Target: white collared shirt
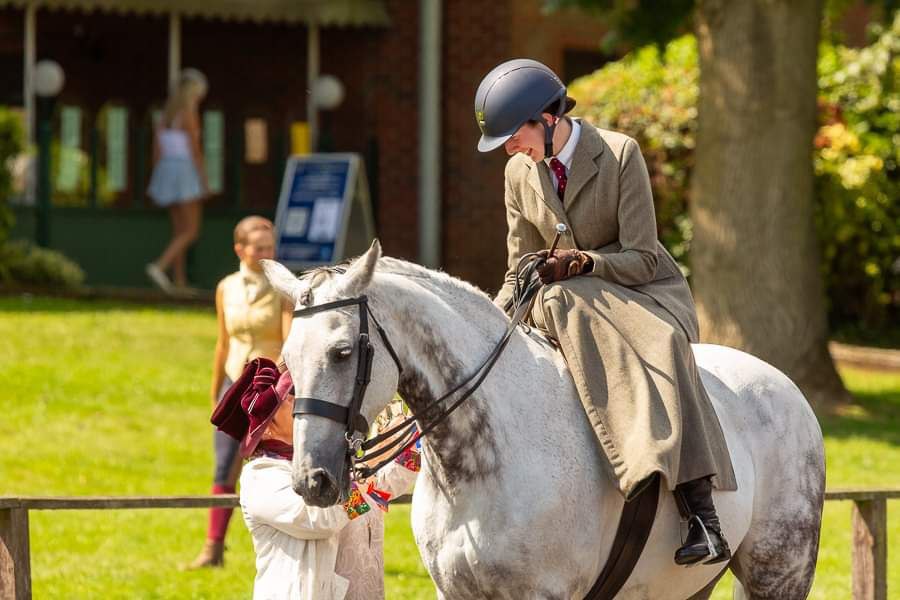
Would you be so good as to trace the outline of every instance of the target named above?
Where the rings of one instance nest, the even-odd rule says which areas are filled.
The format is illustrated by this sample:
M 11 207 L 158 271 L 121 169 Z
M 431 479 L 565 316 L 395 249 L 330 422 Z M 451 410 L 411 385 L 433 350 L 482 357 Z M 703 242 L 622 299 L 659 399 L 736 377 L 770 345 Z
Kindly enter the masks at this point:
M 568 139 L 556 157 L 565 166 L 567 175 L 570 173 L 574 157 L 575 150 L 580 136 L 581 126 L 579 121 L 575 119 L 569 119 L 572 129 Z M 552 168 L 550 168 L 550 175 L 554 188 L 558 187 L 558 180 Z M 546 157 L 543 161 L 549 166 L 550 161 L 553 157 Z
M 308 505 L 293 491 L 291 461 L 261 455 L 252 459 L 244 465 L 240 480 L 240 501 L 245 522 L 251 534 L 256 555 L 256 573 L 253 600 L 384 600 L 383 566 L 384 513 L 360 490 L 372 509 L 351 521 L 342 505 L 320 508 Z M 376 475 L 375 486 L 395 497 L 410 493 L 417 474 L 396 461 L 387 465 Z

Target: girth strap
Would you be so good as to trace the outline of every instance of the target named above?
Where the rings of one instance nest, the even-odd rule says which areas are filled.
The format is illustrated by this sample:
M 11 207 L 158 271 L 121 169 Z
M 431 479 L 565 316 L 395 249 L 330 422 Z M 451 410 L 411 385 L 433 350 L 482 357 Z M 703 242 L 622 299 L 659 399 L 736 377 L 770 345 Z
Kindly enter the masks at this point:
M 308 414 L 323 417 L 337 422 L 343 425 L 347 425 L 349 409 L 334 403 L 324 401 L 313 398 L 303 397 L 297 397 L 294 399 L 293 412 L 293 416 Z M 356 431 L 368 431 L 368 424 L 365 418 L 361 414 L 356 414 L 356 420 L 353 424 Z
M 609 556 L 597 580 L 585 597 L 585 600 L 612 600 L 622 587 L 632 572 L 639 559 L 648 539 L 654 522 L 658 504 L 660 481 L 659 475 L 654 475 L 652 481 L 631 501 L 625 502 Z

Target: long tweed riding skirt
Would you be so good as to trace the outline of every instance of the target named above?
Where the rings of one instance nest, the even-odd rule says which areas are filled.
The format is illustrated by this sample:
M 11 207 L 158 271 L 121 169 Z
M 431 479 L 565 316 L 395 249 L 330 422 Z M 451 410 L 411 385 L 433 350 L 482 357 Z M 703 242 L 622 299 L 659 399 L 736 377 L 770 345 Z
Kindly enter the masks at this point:
M 655 472 L 662 474 L 670 490 L 680 483 L 714 474 L 713 482 L 719 490 L 734 490 L 737 486 L 726 442 L 715 411 L 703 386 L 688 337 L 676 318 L 653 299 L 637 290 L 609 282 L 598 277 L 576 277 L 542 288 L 532 314 L 535 324 L 559 342 L 580 397 L 621 492 L 628 498 L 640 483 Z
M 167 207 L 176 204 L 190 202 L 200 199 L 204 193 L 198 173 L 191 157 L 164 157 L 155 165 L 148 188 L 148 194 L 158 206 Z

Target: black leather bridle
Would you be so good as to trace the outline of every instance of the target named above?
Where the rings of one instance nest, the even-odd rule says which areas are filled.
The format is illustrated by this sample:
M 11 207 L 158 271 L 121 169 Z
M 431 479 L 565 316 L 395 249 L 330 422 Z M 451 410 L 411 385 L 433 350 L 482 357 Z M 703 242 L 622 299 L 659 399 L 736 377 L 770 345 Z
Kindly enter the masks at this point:
M 359 411 L 368 385 L 370 381 L 374 349 L 370 341 L 368 321 L 370 315 L 378 332 L 401 374 L 403 370 L 396 353 L 385 332 L 371 312 L 367 296 L 363 295 L 358 297 L 331 302 L 294 311 L 294 318 L 308 316 L 321 312 L 354 305 L 359 307 L 360 327 L 357 343 L 358 358 L 354 389 L 350 404 L 346 407 L 335 403 L 309 397 L 294 397 L 293 415 L 314 415 L 326 418 L 345 424 L 348 443 L 358 432 L 365 435 L 369 428 L 368 423 Z
M 444 420 L 476 391 L 496 363 L 516 328 L 530 308 L 531 300 L 541 285 L 535 274 L 538 261 L 536 254 L 526 254 L 520 259 L 513 304 L 516 309 L 504 334 L 490 354 L 474 372 L 446 393 L 418 409 L 419 416 L 410 416 L 397 425 L 371 439 L 365 440 L 369 425 L 360 412 L 367 387 L 370 381 L 374 350 L 370 340 L 368 322 L 369 316 L 398 369 L 398 374 L 402 374 L 403 367 L 387 335 L 372 311 L 365 295 L 312 306 L 294 311 L 293 318 L 301 318 L 325 311 L 358 305 L 360 324 L 357 346 L 358 354 L 357 369 L 353 394 L 349 406 L 310 397 L 296 397 L 294 401 L 293 416 L 310 415 L 322 417 L 344 424 L 351 469 L 357 480 L 370 476 L 389 463 Z M 421 421 L 431 414 L 436 406 L 472 383 L 448 408 L 441 411 L 426 423 Z M 380 448 L 373 450 L 374 446 L 402 432 L 403 433 Z M 360 464 L 388 454 L 373 466 Z M 423 425 L 417 432 L 416 420 Z M 528 283 L 520 286 L 520 279 Z

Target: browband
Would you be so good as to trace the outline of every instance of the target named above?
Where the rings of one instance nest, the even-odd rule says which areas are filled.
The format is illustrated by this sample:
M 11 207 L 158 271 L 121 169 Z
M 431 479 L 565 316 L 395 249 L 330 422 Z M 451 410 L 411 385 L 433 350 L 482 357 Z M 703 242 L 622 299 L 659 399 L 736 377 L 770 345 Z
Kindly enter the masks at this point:
M 347 306 L 367 303 L 367 296 L 363 295 L 355 298 L 344 299 L 323 304 L 313 306 L 296 310 L 292 313 L 294 318 L 308 316 L 320 312 Z

